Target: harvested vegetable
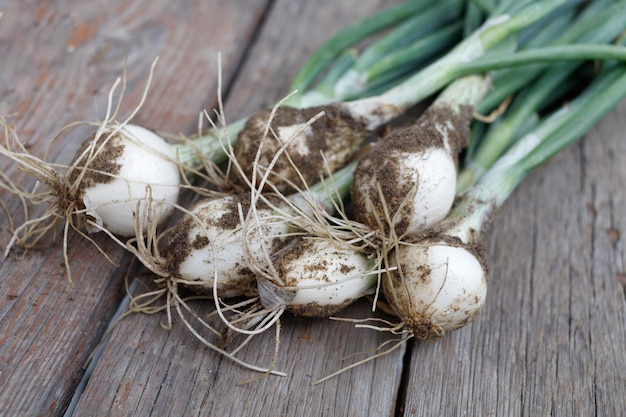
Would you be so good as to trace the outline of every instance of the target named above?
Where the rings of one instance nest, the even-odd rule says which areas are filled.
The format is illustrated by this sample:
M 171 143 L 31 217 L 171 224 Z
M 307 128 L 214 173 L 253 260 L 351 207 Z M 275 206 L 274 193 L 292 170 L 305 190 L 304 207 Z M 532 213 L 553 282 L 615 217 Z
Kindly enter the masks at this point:
M 458 153 L 469 143 L 470 127 L 474 107 L 483 96 L 489 86 L 489 78 L 470 76 L 456 81 L 448 87 L 415 123 L 395 131 L 375 144 L 360 158 L 354 177 L 352 195 L 356 219 L 375 230 L 383 230 L 385 234 L 398 236 L 417 235 L 431 228 L 447 216 L 455 197 L 458 160 Z
M 273 164 L 269 179 L 281 193 L 292 193 L 308 184 L 315 182 L 327 172 L 333 172 L 350 161 L 370 135 L 373 129 L 399 115 L 401 111 L 393 106 L 380 106 L 377 113 L 369 115 L 358 110 L 350 103 L 337 103 L 331 105 L 302 109 L 280 106 L 273 115 L 270 111 L 259 113 L 248 120 L 235 145 L 235 157 L 243 172 L 231 177 L 234 181 L 244 185 L 251 180 L 254 170 L 258 170 L 258 178 L 262 177 L 268 170 L 268 165 Z M 326 115 L 323 119 L 302 129 L 309 120 L 321 111 Z M 266 124 L 271 115 L 272 122 L 269 126 L 270 135 L 266 135 Z M 278 158 L 274 157 L 284 148 L 285 152 Z M 294 136 L 295 131 L 299 132 L 298 136 Z
M 335 63 L 325 74 L 317 66 L 296 81 L 308 89 L 317 78 L 321 82 L 308 92 L 294 94 L 277 107 L 198 138 L 197 142 L 171 145 L 151 131 L 108 117 L 61 175 L 51 164 L 38 167 L 23 149 L 1 151 L 27 167 L 52 190 L 42 201 L 60 197 L 39 221 L 66 221 L 65 230 L 105 231 L 131 240 L 113 239 L 133 253 L 155 276 L 160 288 L 141 299 L 166 295 L 168 315 L 173 305 L 184 323 L 205 345 L 256 371 L 278 373 L 237 360 L 236 353 L 254 336 L 276 324 L 277 341 L 283 312 L 309 317 L 328 317 L 363 296 L 382 294 L 399 321 L 385 330 L 404 336 L 393 349 L 410 338 L 435 339 L 470 322 L 479 314 L 487 296 L 487 268 L 483 253 L 483 232 L 497 209 L 526 174 L 579 136 L 626 95 L 625 67 L 614 63 L 599 69 L 597 78 L 577 99 L 568 88 L 579 64 L 548 66 L 549 61 L 587 58 L 626 59 L 625 48 L 594 45 L 614 39 L 623 25 L 624 2 L 616 3 L 596 18 L 606 4 L 603 0 L 586 8 L 567 0 L 504 2 L 486 22 L 466 18 L 467 37 L 438 60 L 418 71 L 427 60 L 449 48 L 443 46 L 459 35 L 461 0 L 447 0 L 434 6 L 423 0 L 414 0 L 395 8 L 389 19 L 358 30 L 329 50 Z M 518 95 L 500 125 L 504 136 L 495 146 L 490 138 L 473 143 L 466 160 L 471 169 L 474 155 L 490 156 L 457 187 L 459 155 L 468 144 L 474 108 L 492 109 L 506 91 L 514 92 L 533 79 L 534 84 Z M 228 330 L 249 337 L 230 353 L 199 335 L 187 319 L 186 311 L 218 337 L 230 341 L 193 312 L 179 292 L 181 286 L 211 298 Z M 247 191 L 225 196 L 185 184 L 185 174 L 197 174 L 203 164 L 219 162 L 231 157 L 228 169 Z M 374 132 L 417 102 L 437 92 L 439 96 L 413 125 L 399 128 L 363 151 L 363 145 Z M 404 20 L 358 58 L 344 49 L 373 32 Z M 13 240 L 38 241 L 52 226 L 34 221 L 17 230 Z M 187 186 L 210 196 L 187 209 L 176 204 L 180 189 Z M 545 40 L 566 27 L 580 7 L 586 29 L 573 28 L 545 49 Z M 493 70 L 531 63 L 536 64 L 511 87 L 498 84 L 515 72 Z M 163 232 L 157 229 L 174 208 L 184 213 L 174 227 Z M 348 216 L 341 206 L 354 176 L 352 195 L 354 218 Z M 546 117 L 547 111 L 559 106 L 562 96 L 574 101 Z M 598 32 L 584 31 L 600 21 L 609 23 Z M 150 156 L 125 156 L 130 150 L 149 151 Z M 549 20 L 550 26 L 536 36 L 529 35 Z M 140 160 L 155 170 L 134 170 Z M 473 137 L 485 136 L 476 122 Z M 332 176 L 313 186 L 307 186 L 331 172 Z M 395 50 L 397 40 L 406 40 L 406 44 Z M 115 192 L 105 187 L 119 185 Z M 497 84 L 487 93 L 492 80 Z M 575 40 L 581 45 L 565 45 Z
M 130 236 L 134 234 L 137 214 L 146 211 L 145 205 L 150 204 L 150 220 L 160 224 L 167 218 L 178 198 L 180 187 L 180 169 L 176 161 L 175 149 L 155 133 L 139 126 L 127 124 L 120 126 L 112 126 L 102 130 L 95 137 L 84 142 L 78 151 L 65 176 L 68 184 L 72 184 L 62 198 L 70 206 L 77 206 L 76 212 L 83 211 L 88 220 L 87 231 L 94 232 L 104 228 L 118 236 Z M 147 224 L 148 218 L 143 218 L 144 228 Z
M 80 146 L 68 167 L 50 164 L 29 153 L 15 136 L 7 147 L 0 146 L 0 154 L 12 159 L 48 188 L 42 191 L 24 192 L 22 197 L 37 204 L 48 204 L 45 212 L 38 218 L 28 220 L 16 229 L 10 242 L 6 247 L 7 253 L 15 242 L 24 247 L 36 246 L 49 231 L 55 232 L 58 224 L 65 222 L 64 232 L 66 240 L 69 227 L 81 233 L 103 230 L 121 236 L 133 236 L 139 215 L 144 228 L 150 221 L 160 224 L 168 217 L 177 201 L 181 185 L 181 164 L 178 159 L 176 146 L 170 144 L 157 134 L 144 128 L 125 122 L 119 123 L 114 121 L 117 108 L 112 115 L 110 105 L 105 120 L 97 126 L 96 132 Z M 110 100 L 119 83 L 119 79 L 110 92 Z
M 463 243 L 454 236 L 443 235 L 426 238 L 414 244 L 399 244 L 395 250 L 388 255 L 390 271 L 384 275 L 383 290 L 386 299 L 398 316 L 402 318 L 403 325 L 416 337 L 423 339 L 442 337 L 445 333 L 463 327 L 478 315 L 484 304 L 487 293 L 487 269 L 485 261 L 477 248 Z
M 323 238 L 304 238 L 297 240 L 278 253 L 273 265 L 280 280 L 278 284 L 272 280 L 262 278 L 258 280 L 260 300 L 263 305 L 270 310 L 281 308 L 300 316 L 311 317 L 327 317 L 340 311 L 353 302 L 362 297 L 373 293 L 379 272 L 375 262 L 362 255 L 349 245 L 341 242 Z
M 30 219 L 17 229 L 6 251 L 16 243 L 31 248 L 60 223 L 65 222 L 65 235 L 71 227 L 81 232 L 102 230 L 124 237 L 134 236 L 134 215 L 142 211 L 154 221 L 161 222 L 166 218 L 177 198 L 179 191 L 174 185 L 187 186 L 180 175 L 198 175 L 202 169 L 224 161 L 227 157 L 223 141 L 234 141 L 243 127 L 245 119 L 231 124 L 222 130 L 215 127 L 205 135 L 173 145 L 164 145 L 162 139 L 128 123 L 141 104 L 125 122 L 116 122 L 119 108 L 114 111 L 109 107 L 105 121 L 98 125 L 96 133 L 81 148 L 80 152 L 88 150 L 84 157 L 77 155 L 69 167 L 56 166 L 32 155 L 17 142 L 8 147 L 0 146 L 0 153 L 14 160 L 50 189 L 42 192 L 23 193 L 22 197 L 37 204 L 48 204 L 45 214 L 37 219 Z M 351 67 L 332 61 L 347 49 L 366 38 L 424 13 L 432 18 L 431 5 L 423 0 L 410 0 L 356 23 L 331 39 L 316 52 L 315 58 L 305 65 L 293 84 L 304 89 L 299 94 L 305 93 L 306 88 L 315 88 L 314 81 L 325 67 L 330 66 L 333 74 L 340 76 Z M 161 157 L 162 163 L 151 163 L 151 168 L 170 174 L 161 181 L 157 172 L 140 170 L 130 173 L 124 160 L 107 159 L 114 153 L 104 148 L 113 145 L 118 153 L 127 146 L 135 151 L 144 150 L 148 145 L 143 136 L 148 135 L 156 150 L 139 159 L 153 160 Z M 453 43 L 451 36 L 439 41 L 436 47 L 415 52 L 399 59 L 388 59 L 388 67 L 405 71 Z M 430 23 L 441 28 L 461 12 L 461 1 L 447 0 L 448 12 L 437 12 L 441 18 Z M 338 143 L 328 155 L 336 154 L 335 160 L 329 156 L 328 163 L 335 168 L 344 164 L 349 151 L 343 151 Z M 114 192 L 84 191 L 93 184 L 105 182 L 115 188 Z M 399 75 L 375 81 L 377 88 L 393 83 Z M 261 126 L 269 113 L 264 112 L 251 122 L 251 126 Z M 423 31 L 414 33 L 410 43 L 401 45 L 397 52 L 411 46 Z M 153 212 L 143 210 L 143 204 L 149 201 L 156 204 Z M 382 58 L 387 52 L 378 48 L 368 54 Z M 241 136 L 259 138 L 259 128 Z M 364 138 L 359 131 L 354 131 L 355 145 Z M 361 85 L 360 94 L 367 94 L 371 87 Z M 294 120 L 295 128 L 309 119 L 306 114 L 304 120 Z M 319 169 L 312 177 L 312 183 L 320 179 Z M 327 77 L 319 82 L 327 86 L 331 80 Z M 109 104 L 120 79 L 111 90 Z M 342 100 L 342 96 L 335 96 L 325 101 Z M 319 159 L 317 149 L 312 151 L 313 159 Z M 369 66 L 360 64 L 360 68 L 365 71 Z M 133 140 L 137 146 L 126 145 Z M 134 138 L 138 132 L 142 132 L 140 138 Z M 98 186 L 98 190 L 109 188 Z M 251 146 L 243 144 L 242 149 Z M 167 200 L 162 199 L 167 194 Z
M 566 146 L 579 139 L 603 116 L 626 97 L 626 66 L 622 65 L 604 70 L 586 90 L 567 105 L 544 118 L 536 128 L 519 139 L 516 144 L 500 157 L 476 184 L 460 197 L 461 201 L 442 225 L 443 230 L 415 244 L 399 244 L 394 252 L 389 255 L 390 265 L 398 267 L 386 275 L 384 282 L 385 297 L 413 335 L 422 338 L 440 337 L 447 331 L 461 327 L 477 315 L 485 300 L 486 284 L 486 268 L 481 254 L 485 229 L 493 218 L 495 212 L 513 191 L 528 172 L 544 163 Z

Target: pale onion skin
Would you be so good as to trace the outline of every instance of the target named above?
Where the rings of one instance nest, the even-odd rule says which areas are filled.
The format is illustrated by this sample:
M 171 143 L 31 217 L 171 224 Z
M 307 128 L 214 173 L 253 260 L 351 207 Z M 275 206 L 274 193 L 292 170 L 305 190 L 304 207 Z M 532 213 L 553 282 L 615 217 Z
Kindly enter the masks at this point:
M 274 298 L 268 300 L 262 295 L 261 299 L 265 306 L 269 308 L 282 303 L 287 310 L 300 316 L 315 317 L 326 317 L 336 313 L 363 296 L 371 293 L 377 279 L 377 274 L 372 272 L 372 266 L 365 255 L 337 242 L 328 239 L 312 238 L 297 241 L 279 254 L 274 265 L 287 289 L 274 282 L 264 282 L 259 286 L 266 288 L 271 285 L 271 294 Z
M 392 211 L 391 226 L 397 233 L 415 236 L 431 228 L 445 218 L 449 212 L 454 201 L 456 188 L 456 160 L 447 149 L 431 148 L 418 153 L 412 153 L 393 150 L 386 154 L 388 163 L 382 167 L 374 167 L 369 159 L 361 159 L 358 174 L 355 174 L 353 197 L 359 201 L 357 215 L 359 220 L 377 230 L 381 221 L 385 227 L 385 209 L 378 204 L 379 196 L 376 184 L 384 175 L 398 182 L 405 191 L 402 195 L 407 197 L 400 207 L 393 207 L 390 199 L 386 209 Z M 375 175 L 364 175 L 365 171 Z
M 387 273 L 383 279 L 383 289 L 386 299 L 408 329 L 416 336 L 423 339 L 442 337 L 445 333 L 459 328 L 469 323 L 478 315 L 485 301 L 487 290 L 487 272 L 481 257 L 468 247 L 445 240 L 426 240 L 418 244 L 398 246 L 389 256 L 390 267 L 398 267 L 398 270 Z
M 88 216 L 100 226 L 119 236 L 130 237 L 135 235 L 135 213 L 142 217 L 143 227 L 147 227 L 148 219 L 143 215 L 148 199 L 146 186 L 151 185 L 151 216 L 159 224 L 169 216 L 178 198 L 180 187 L 180 174 L 173 149 L 163 138 L 149 130 L 135 125 L 125 125 L 109 144 L 123 147 L 123 152 L 112 162 L 119 165 L 119 172 L 115 173 L 115 178 L 89 185 L 82 190 L 82 200 Z M 87 228 L 91 232 L 100 230 L 96 228 Z M 138 211 L 137 202 L 141 202 Z
M 305 108 L 279 107 L 274 112 L 269 110 L 260 112 L 248 119 L 235 144 L 235 156 L 247 180 L 251 180 L 255 168 L 267 168 L 272 164 L 269 179 L 278 191 L 285 194 L 306 189 L 305 185 L 312 185 L 327 175 L 346 165 L 359 151 L 362 145 L 378 127 L 404 112 L 398 107 L 373 98 L 369 100 L 330 104 Z M 230 178 L 235 182 L 247 185 L 238 172 Z M 271 114 L 272 115 L 270 136 L 264 136 Z M 276 161 L 272 162 L 279 151 L 286 146 L 285 151 Z M 257 155 L 260 145 L 263 151 Z
M 213 294 L 214 277 L 217 277 L 217 292 L 220 297 L 233 297 L 249 294 L 256 289 L 255 275 L 248 265 L 248 256 L 254 256 L 259 263 L 263 261 L 262 244 L 270 254 L 285 240 L 284 236 L 288 231 L 288 226 L 285 222 L 263 221 L 274 215 L 270 209 L 258 209 L 258 216 L 263 225 L 262 239 L 255 231 L 246 237 L 249 247 L 249 255 L 244 251 L 242 225 L 240 221 L 237 207 L 239 203 L 245 204 L 245 197 L 230 194 L 230 196 L 201 200 L 190 210 L 202 223 L 197 222 L 189 215 L 185 215 L 178 223 L 169 241 L 168 268 L 171 276 L 187 281 L 194 281 L 188 288 L 198 293 Z M 248 210 L 244 207 L 244 213 Z
M 473 112 L 471 106 L 452 107 L 444 103 L 435 102 L 418 120 L 408 126 L 392 130 L 389 135 L 379 140 L 360 157 L 355 171 L 351 195 L 355 211 L 356 220 L 375 230 L 380 230 L 393 239 L 422 236 L 447 216 L 453 204 L 456 190 L 458 154 L 468 143 Z

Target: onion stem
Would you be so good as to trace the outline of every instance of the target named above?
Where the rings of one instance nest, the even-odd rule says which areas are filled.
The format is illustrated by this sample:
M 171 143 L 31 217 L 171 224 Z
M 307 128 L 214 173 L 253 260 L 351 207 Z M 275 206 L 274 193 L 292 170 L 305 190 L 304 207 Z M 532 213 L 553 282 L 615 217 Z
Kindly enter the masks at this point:
M 451 81 L 459 76 L 458 71 L 469 63 L 476 60 L 508 38 L 526 27 L 548 15 L 558 7 L 568 3 L 567 0 L 549 0 L 532 4 L 512 15 L 502 14 L 491 17 L 477 30 L 462 41 L 446 55 L 400 84 L 377 97 L 376 101 L 394 104 L 402 108 L 408 108 L 439 90 Z M 481 67 L 481 71 L 489 68 Z
M 490 56 L 479 59 L 473 62 L 462 65 L 456 71 L 456 75 L 459 76 L 486 71 L 516 66 L 559 61 L 578 60 L 615 60 L 626 61 L 626 47 L 609 45 L 589 44 L 573 44 L 571 45 L 548 46 L 530 50 L 520 51 L 509 56 Z
M 318 77 L 329 63 L 344 51 L 362 40 L 375 33 L 391 26 L 414 14 L 418 13 L 431 4 L 430 0 L 413 0 L 404 2 L 363 19 L 343 29 L 326 42 L 311 55 L 295 78 L 291 85 L 290 90 L 304 91 L 309 89 L 314 80 Z
M 573 22 L 572 19 L 572 10 L 568 13 L 561 13 L 542 27 L 537 32 L 523 49 L 527 49 L 550 45 L 555 46 L 569 44 L 583 37 L 585 33 L 602 32 L 606 30 L 612 30 L 610 25 L 616 25 L 618 30 L 622 30 L 622 20 L 612 20 L 611 16 L 623 14 L 625 1 L 621 0 L 617 5 L 612 0 L 597 0 L 588 5 Z M 531 66 L 516 67 L 495 71 L 492 76 L 495 84 L 499 87 L 489 93 L 477 108 L 478 113 L 486 113 L 495 107 L 511 94 L 540 74 L 548 66 L 544 64 L 535 64 Z
M 468 154 L 465 164 L 465 168 L 459 177 L 458 189 L 459 193 L 464 190 L 477 178 L 484 173 L 523 130 L 529 119 L 534 117 L 540 106 L 544 107 L 560 97 L 558 93 L 559 87 L 566 83 L 569 76 L 581 66 L 579 62 L 555 64 L 548 69 L 517 97 L 508 111 L 505 118 L 491 127 L 485 137 L 480 140 L 480 150 Z M 586 33 L 579 33 L 581 41 L 608 42 L 614 39 L 623 29 L 623 23 L 626 19 L 626 8 L 623 3 L 618 9 L 610 8 L 599 16 L 603 18 L 604 23 L 600 30 L 589 29 Z M 587 50 L 600 51 L 599 45 L 588 46 Z M 564 46 L 556 46 L 552 49 L 566 50 Z M 622 48 L 622 55 L 626 50 Z
M 461 202 L 450 216 L 454 223 L 453 227 L 447 229 L 446 234 L 458 237 L 466 243 L 471 243 L 479 239 L 482 231 L 495 210 L 503 204 L 526 175 L 531 171 L 547 161 L 567 146 L 579 139 L 595 124 L 626 96 L 626 66 L 619 65 L 598 77 L 587 89 L 567 105 L 547 117 L 531 132 L 523 136 L 505 153 L 493 165 L 462 198 Z

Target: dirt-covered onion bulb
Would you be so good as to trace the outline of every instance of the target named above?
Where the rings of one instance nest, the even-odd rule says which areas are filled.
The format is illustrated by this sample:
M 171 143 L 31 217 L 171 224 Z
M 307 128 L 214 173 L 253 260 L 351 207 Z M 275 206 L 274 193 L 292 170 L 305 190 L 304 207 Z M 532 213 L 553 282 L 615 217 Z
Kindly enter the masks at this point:
M 490 84 L 489 77 L 474 75 L 457 79 L 447 87 L 418 119 L 408 127 L 393 130 L 389 135 L 381 139 L 359 158 L 359 163 L 355 172 L 352 190 L 352 200 L 355 207 L 356 219 L 374 230 L 381 230 L 393 238 L 414 237 L 422 235 L 448 215 L 454 201 L 456 189 L 458 154 L 469 143 L 473 109 L 486 92 Z
M 287 107 L 278 107 L 274 113 L 267 111 L 260 112 L 249 119 L 241 132 L 235 145 L 235 156 L 248 180 L 252 178 L 253 170 L 267 168 L 280 150 L 285 147 L 284 151 L 271 167 L 270 180 L 279 191 L 285 193 L 297 191 L 307 185 L 315 184 L 322 178 L 342 167 L 352 159 L 375 129 L 401 113 L 398 107 L 384 103 L 363 104 L 355 103 L 339 103 L 302 109 Z M 246 183 L 237 173 L 231 178 L 235 182 Z M 265 136 L 268 120 L 272 129 Z M 259 149 L 261 148 L 257 163 L 255 163 Z M 324 116 L 315 119 L 322 111 Z
M 407 235 L 417 235 L 430 228 L 446 217 L 453 203 L 456 189 L 457 163 L 457 154 L 467 142 L 472 112 L 470 107 L 466 106 L 458 114 L 447 107 L 439 105 L 430 109 L 415 123 L 408 127 L 392 131 L 389 136 L 381 139 L 360 158 L 354 177 L 352 196 L 357 220 L 376 230 L 382 229 L 388 233 L 393 230 L 397 236 Z
M 85 141 L 77 153 L 67 174 L 68 185 L 69 189 L 76 189 L 76 198 L 83 204 L 87 216 L 98 225 L 117 235 L 126 237 L 135 236 L 135 223 L 140 217 L 145 228 L 148 221 L 162 222 L 171 212 L 178 198 L 180 187 L 180 173 L 173 147 L 157 134 L 147 129 L 134 125 L 127 124 L 122 126 L 111 126 L 100 134 Z M 89 232 L 98 231 L 96 227 L 86 227 Z
M 388 302 L 407 328 L 417 337 L 425 339 L 442 337 L 445 333 L 464 326 L 476 317 L 484 304 L 487 292 L 487 269 L 480 253 L 471 246 L 466 245 L 455 239 L 444 238 L 440 239 L 427 239 L 416 244 L 401 244 L 389 255 L 390 271 L 385 274 L 383 280 L 383 291 Z
M 214 284 L 220 297 L 231 297 L 254 293 L 256 288 L 255 275 L 248 265 L 249 261 L 248 256 L 255 256 L 257 262 L 263 262 L 263 251 L 275 252 L 286 239 L 290 224 L 280 220 L 273 220 L 277 215 L 269 208 L 257 208 L 257 214 L 264 229 L 252 236 L 244 236 L 240 215 L 240 206 L 242 213 L 247 213 L 250 203 L 249 196 L 243 194 L 205 199 L 195 204 L 188 213 L 179 220 L 168 240 L 167 269 L 170 276 L 183 282 L 196 293 L 212 294 Z M 247 239 L 249 254 L 244 248 L 243 239 Z
M 271 309 L 279 306 L 298 315 L 310 317 L 326 317 L 336 313 L 363 296 L 371 293 L 378 277 L 372 263 L 365 255 L 340 242 L 322 238 L 306 238 L 294 242 L 278 254 L 274 266 L 279 276 L 275 280 L 264 277 L 258 278 L 261 301 L 267 309 Z

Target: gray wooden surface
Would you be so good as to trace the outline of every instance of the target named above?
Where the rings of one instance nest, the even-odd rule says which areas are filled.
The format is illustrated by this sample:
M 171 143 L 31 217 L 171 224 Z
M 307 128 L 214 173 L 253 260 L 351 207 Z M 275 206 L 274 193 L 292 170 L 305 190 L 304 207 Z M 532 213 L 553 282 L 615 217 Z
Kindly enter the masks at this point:
M 119 265 L 111 265 L 92 246 L 73 234 L 70 243 L 74 283 L 68 291 L 59 244 L 42 250 L 14 251 L 0 265 L 0 414 L 4 416 L 63 415 L 71 402 L 75 416 L 255 415 L 346 416 L 518 416 L 617 416 L 626 414 L 626 320 L 624 248 L 622 232 L 626 225 L 626 172 L 622 160 L 626 152 L 626 103 L 622 103 L 580 142 L 528 177 L 504 206 L 487 238 L 491 276 L 487 305 L 475 322 L 435 343 L 411 342 L 406 347 L 314 387 L 309 383 L 374 350 L 388 336 L 347 323 L 285 317 L 276 369 L 289 373 L 287 377 L 272 376 L 240 387 L 236 383 L 257 375 L 208 350 L 176 320 L 171 331 L 159 327 L 165 316 L 131 315 L 116 325 L 88 381 L 83 364 L 94 350 L 124 296 L 123 278 L 135 270 L 131 258 L 101 235 L 95 239 Z M 181 1 L 100 1 L 0 2 L 0 107 L 34 154 L 42 154 L 53 132 L 69 122 L 102 118 L 108 89 L 126 65 L 129 83 L 122 108 L 127 114 L 138 102 L 153 59 L 160 57 L 148 99 L 134 122 L 175 134 L 195 132 L 198 111 L 215 107 L 217 80 L 217 54 L 221 51 L 227 119 L 233 120 L 264 107 L 285 95 L 292 76 L 305 57 L 335 30 L 394 1 Z M 268 365 L 274 351 L 274 335 L 270 332 L 253 340 L 242 359 Z M 48 159 L 67 163 L 85 133 L 74 131 L 53 144 Z M 23 184 L 28 176 L 2 158 L 0 169 Z M 0 195 L 17 221 L 21 220 L 20 205 L 4 191 Z M 362 317 L 369 313 L 365 301 L 348 309 L 345 316 Z M 9 240 L 8 221 L 0 211 L 0 247 Z

